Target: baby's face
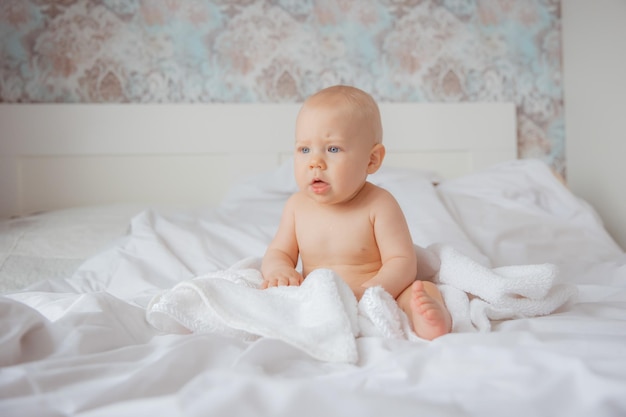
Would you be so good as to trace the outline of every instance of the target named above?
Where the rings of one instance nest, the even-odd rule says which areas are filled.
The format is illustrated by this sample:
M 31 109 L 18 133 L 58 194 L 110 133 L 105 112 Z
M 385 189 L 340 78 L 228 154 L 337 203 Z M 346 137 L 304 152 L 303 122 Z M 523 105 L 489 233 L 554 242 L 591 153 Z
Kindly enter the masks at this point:
M 366 181 L 371 152 L 375 144 L 370 123 L 359 117 L 347 103 L 335 100 L 330 103 L 320 100 L 305 104 L 298 117 L 296 125 L 296 145 L 294 159 L 295 178 L 300 190 L 321 204 L 335 204 L 350 201 L 361 189 Z

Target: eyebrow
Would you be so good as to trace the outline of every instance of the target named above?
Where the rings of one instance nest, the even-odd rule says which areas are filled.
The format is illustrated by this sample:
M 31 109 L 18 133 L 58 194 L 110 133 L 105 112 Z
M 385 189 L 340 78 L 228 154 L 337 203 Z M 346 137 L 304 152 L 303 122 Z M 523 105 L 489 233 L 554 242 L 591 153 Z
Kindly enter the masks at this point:
M 295 139 L 295 143 L 310 143 L 313 141 L 320 140 L 324 142 L 325 143 L 342 142 L 346 142 L 350 139 L 349 137 L 341 136 L 331 136 L 333 137 L 313 138 Z

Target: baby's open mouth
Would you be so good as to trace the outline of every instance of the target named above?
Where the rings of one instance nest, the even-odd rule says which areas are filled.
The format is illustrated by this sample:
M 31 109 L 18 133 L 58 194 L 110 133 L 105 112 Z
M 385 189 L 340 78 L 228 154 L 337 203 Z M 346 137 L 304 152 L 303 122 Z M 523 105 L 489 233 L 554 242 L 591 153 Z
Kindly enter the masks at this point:
M 318 194 L 323 193 L 328 189 L 329 185 L 324 181 L 318 178 L 315 178 L 311 183 L 311 188 L 314 192 Z

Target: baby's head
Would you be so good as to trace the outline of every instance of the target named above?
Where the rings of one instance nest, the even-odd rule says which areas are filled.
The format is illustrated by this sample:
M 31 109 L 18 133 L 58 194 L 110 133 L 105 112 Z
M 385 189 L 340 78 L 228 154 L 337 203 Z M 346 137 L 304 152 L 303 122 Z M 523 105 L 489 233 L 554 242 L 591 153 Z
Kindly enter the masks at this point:
M 294 165 L 296 180 L 300 189 L 305 191 L 318 202 L 327 203 L 337 203 L 349 201 L 364 187 L 368 175 L 376 172 L 381 165 L 385 155 L 385 149 L 382 143 L 382 126 L 378 106 L 370 95 L 359 89 L 347 86 L 335 86 L 324 89 L 308 98 L 300 110 L 296 123 L 296 144 L 294 156 Z
M 342 118 L 357 128 L 361 137 L 360 138 L 365 144 L 370 143 L 373 145 L 382 143 L 382 124 L 378 105 L 371 95 L 362 90 L 355 87 L 342 85 L 337 85 L 323 89 L 309 97 L 304 103 L 300 112 L 299 118 L 307 109 L 325 107 L 341 113 Z

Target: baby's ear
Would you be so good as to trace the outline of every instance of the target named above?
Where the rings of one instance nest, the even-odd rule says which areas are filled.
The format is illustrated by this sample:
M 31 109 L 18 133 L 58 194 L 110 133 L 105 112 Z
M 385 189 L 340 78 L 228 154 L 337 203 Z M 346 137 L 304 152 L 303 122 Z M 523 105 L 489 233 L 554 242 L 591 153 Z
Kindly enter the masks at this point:
M 368 174 L 372 174 L 376 172 L 381 166 L 384 159 L 386 153 L 386 149 L 381 143 L 374 145 L 370 153 L 370 160 L 368 166 L 368 171 L 367 169 Z

